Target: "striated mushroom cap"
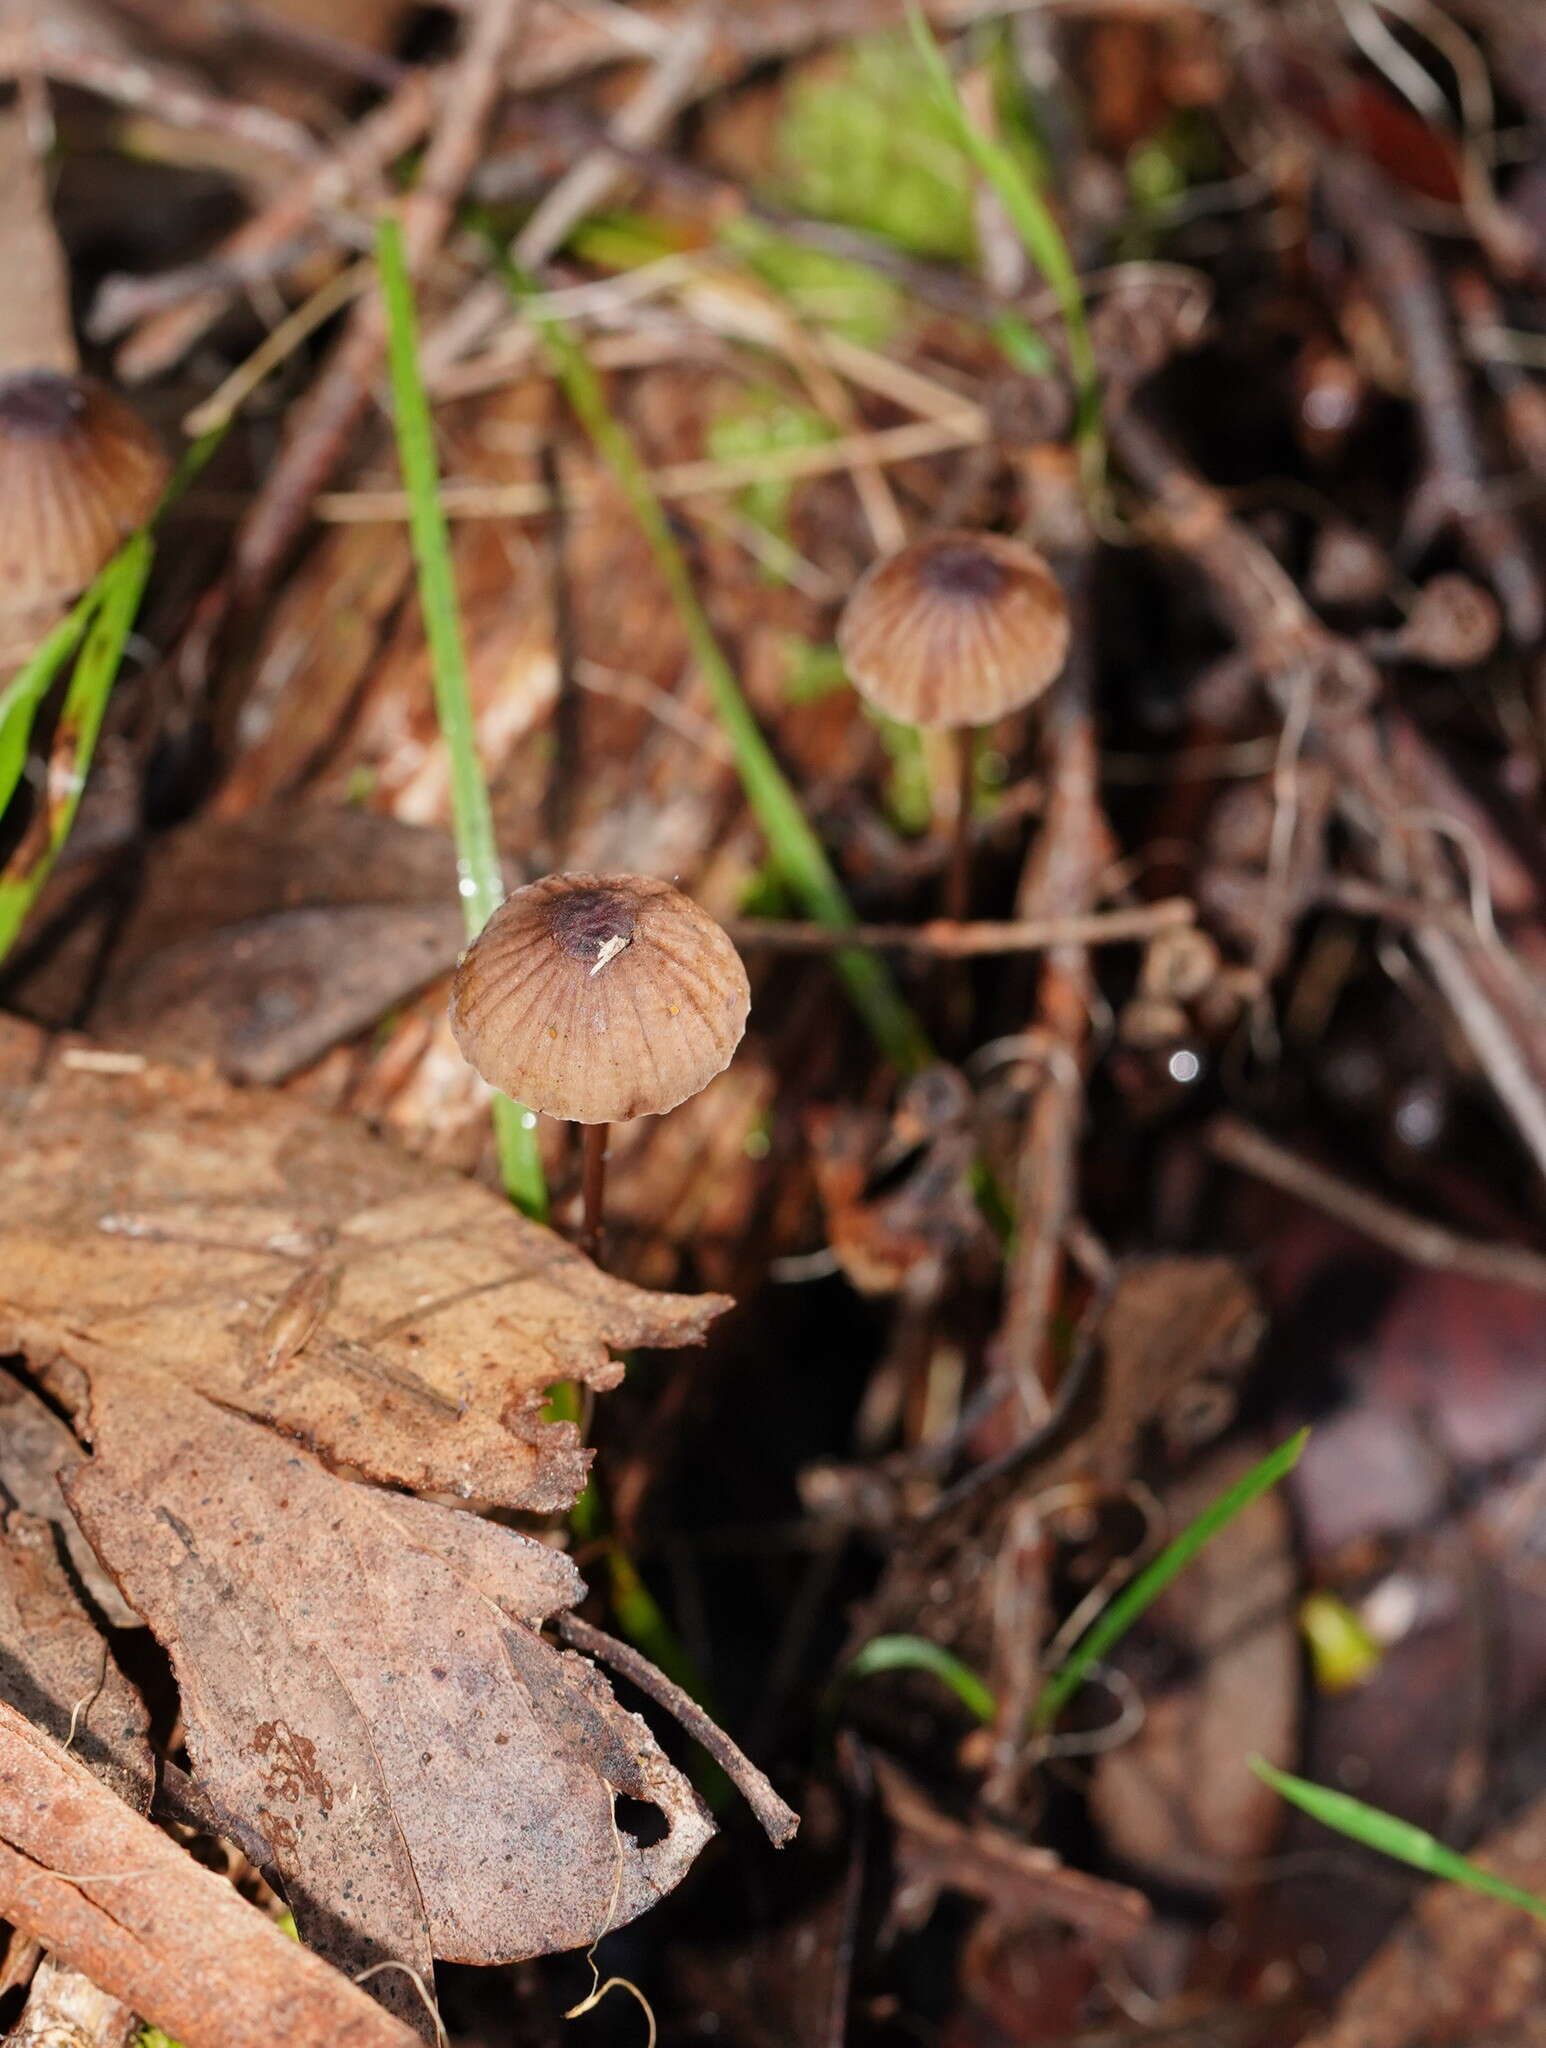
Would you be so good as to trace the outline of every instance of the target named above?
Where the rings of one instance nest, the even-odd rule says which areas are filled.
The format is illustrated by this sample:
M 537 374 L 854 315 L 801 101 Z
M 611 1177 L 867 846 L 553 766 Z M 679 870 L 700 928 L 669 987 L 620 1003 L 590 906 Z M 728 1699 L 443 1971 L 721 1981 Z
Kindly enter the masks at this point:
M 29 370 L 0 378 L 0 610 L 9 615 L 43 613 L 73 598 L 90 583 L 123 540 L 150 515 L 166 482 L 169 467 L 159 445 L 136 413 L 96 380 L 49 370 Z
M 744 966 L 725 932 L 698 906 L 666 882 L 632 875 L 559 874 L 529 884 L 510 895 L 463 957 L 452 985 L 451 1025 L 465 1059 L 493 1086 L 535 1110 L 585 1124 L 616 1122 L 666 1111 L 693 1095 L 728 1064 L 744 1032 L 751 996 Z
M 962 728 L 989 724 L 1037 698 L 1061 671 L 1071 637 L 1067 604 L 1052 571 L 1040 555 L 1012 539 L 988 533 L 953 531 L 930 536 L 876 563 L 858 582 L 844 610 L 836 638 L 851 681 L 866 700 L 891 718 L 917 727 Z

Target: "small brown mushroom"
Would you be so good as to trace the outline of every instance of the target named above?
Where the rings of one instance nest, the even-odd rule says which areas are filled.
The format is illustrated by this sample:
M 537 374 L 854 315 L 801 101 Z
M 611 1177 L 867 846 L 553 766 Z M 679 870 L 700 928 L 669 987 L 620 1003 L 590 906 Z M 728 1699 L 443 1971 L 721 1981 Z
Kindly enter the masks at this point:
M 123 540 L 151 514 L 165 484 L 168 466 L 157 442 L 135 413 L 103 385 L 85 376 L 35 369 L 0 378 L 0 607 L 9 615 L 47 614 L 72 599 L 89 584 Z
M 1008 537 L 982 532 L 948 531 L 920 540 L 872 566 L 846 602 L 837 641 L 851 681 L 864 699 L 894 720 L 915 726 L 956 731 L 960 758 L 960 795 L 947 896 L 947 914 L 959 918 L 966 913 L 969 882 L 970 815 L 976 729 L 1034 701 L 1065 665 L 1070 635 L 1068 606 L 1051 569 L 1040 555 Z
M 510 895 L 464 955 L 454 979 L 450 1003 L 451 1025 L 464 1056 L 487 1082 L 531 1109 L 585 1125 L 584 1243 L 593 1253 L 599 1242 L 608 1126 L 644 1115 L 664 1113 L 695 1094 L 728 1064 L 744 1032 L 751 997 L 745 969 L 727 935 L 700 907 L 664 881 L 631 875 L 558 874 L 531 883 Z
M 70 322 L 67 270 L 49 212 L 42 172 L 19 108 L 0 113 L 0 271 L 9 281 L 12 296 L 0 306 L 0 659 L 25 655 L 66 604 L 90 583 L 124 539 L 151 514 L 168 478 L 167 461 L 154 437 L 135 412 L 99 382 L 82 374 Z

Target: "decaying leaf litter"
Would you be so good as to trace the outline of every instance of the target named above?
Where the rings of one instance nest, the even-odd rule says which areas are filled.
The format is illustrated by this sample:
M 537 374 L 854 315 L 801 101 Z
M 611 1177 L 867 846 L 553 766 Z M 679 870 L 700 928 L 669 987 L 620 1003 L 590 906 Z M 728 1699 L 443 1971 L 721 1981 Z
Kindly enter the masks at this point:
M 618 2039 L 1285 2042 L 1531 2039 L 1541 1930 L 1527 1912 L 1412 1875 L 1283 1807 L 1250 1758 L 1358 1796 L 1539 1895 L 1541 1163 L 1546 1160 L 1539 798 L 1543 26 L 1491 0 L 1417 6 L 835 5 L 263 4 L 186 19 L 90 0 L 6 19 L 6 245 L 32 281 L 0 343 L 4 1002 L 0 1201 L 0 2019 L 107 2047 L 149 2023 L 186 2042 L 559 2039 L 567 2024 Z M 400 345 L 375 284 L 380 219 L 393 214 L 409 269 L 497 887 L 558 875 L 670 882 L 730 934 L 751 975 L 751 1025 L 727 1067 L 670 1114 L 610 1124 L 605 1272 L 579 1251 L 579 1137 L 540 1121 L 551 1224 L 513 1209 L 446 1000 L 465 932 L 466 754 L 446 745 L 445 621 L 407 528 Z M 913 726 L 847 687 L 844 600 L 889 557 L 952 619 Z M 993 552 L 1011 541 L 1054 580 L 1067 659 L 1041 693 L 949 696 L 948 654 L 1001 664 Z M 183 467 L 155 526 L 67 608 L 153 500 L 143 427 L 121 503 L 59 461 L 126 400 Z M 1210 1514 L 1221 1528 L 1117 1636 L 1099 1618 Z M 633 933 L 584 928 L 575 1017 Z M 1094 1627 L 1107 1648 L 1071 1698 L 1053 1680 Z M 787 1847 L 774 1858 L 720 1773 Z

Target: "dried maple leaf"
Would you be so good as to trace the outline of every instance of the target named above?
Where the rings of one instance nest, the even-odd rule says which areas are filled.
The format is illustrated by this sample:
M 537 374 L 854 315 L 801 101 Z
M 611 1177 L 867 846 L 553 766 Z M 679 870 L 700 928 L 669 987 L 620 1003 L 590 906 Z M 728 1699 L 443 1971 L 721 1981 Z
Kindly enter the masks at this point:
M 541 1421 L 547 1390 L 562 1378 L 610 1388 L 622 1377 L 613 1349 L 698 1342 L 726 1299 L 648 1293 L 599 1272 L 571 1247 L 468 1180 L 409 1160 L 345 1120 L 321 1115 L 287 1098 L 167 1069 L 109 1073 L 73 1066 L 67 1050 L 33 1087 L 9 1091 L 0 1149 L 0 1347 L 24 1353 L 67 1405 L 80 1405 L 85 1371 L 133 1363 L 169 1372 L 230 1407 L 272 1424 L 376 1480 L 544 1513 L 566 1508 L 582 1489 L 588 1459 L 572 1426 Z M 0 1024 L 0 1078 L 42 1053 L 37 1033 Z
M 125 1366 L 96 1373 L 90 1407 L 96 1454 L 71 1482 L 70 1499 L 91 1542 L 172 1655 L 199 1784 L 250 1831 L 243 1847 L 278 1872 L 306 1940 L 352 1971 L 391 1957 L 427 1974 L 434 1955 L 487 1964 L 584 1944 L 643 1910 L 677 1882 L 713 1829 L 690 1788 L 662 1757 L 642 1720 L 621 1711 L 593 1666 L 542 1641 L 534 1625 L 578 1599 L 584 1586 L 566 1555 L 473 1515 L 339 1479 L 298 1447 L 153 1372 Z M 670 1825 L 661 1841 L 642 1849 L 614 1820 L 615 1793 L 659 1806 Z

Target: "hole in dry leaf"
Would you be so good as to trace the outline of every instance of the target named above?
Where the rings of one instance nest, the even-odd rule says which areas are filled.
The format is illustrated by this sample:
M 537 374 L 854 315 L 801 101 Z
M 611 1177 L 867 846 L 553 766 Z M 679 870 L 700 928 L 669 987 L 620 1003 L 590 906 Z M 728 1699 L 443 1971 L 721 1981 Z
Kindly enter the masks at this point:
M 668 1836 L 670 1830 L 669 1821 L 661 1809 L 655 1805 L 623 1794 L 616 1794 L 614 1801 L 614 1816 L 619 1832 L 628 1836 L 642 1850 L 654 1847 Z

